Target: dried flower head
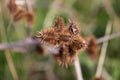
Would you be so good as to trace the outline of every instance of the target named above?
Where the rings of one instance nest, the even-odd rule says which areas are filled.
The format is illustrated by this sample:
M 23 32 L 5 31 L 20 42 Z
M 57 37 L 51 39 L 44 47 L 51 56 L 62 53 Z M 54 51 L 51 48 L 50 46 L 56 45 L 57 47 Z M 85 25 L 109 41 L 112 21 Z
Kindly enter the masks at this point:
M 13 15 L 13 21 L 17 22 L 18 21 L 22 19 L 23 17 L 24 19 L 25 12 L 22 10 L 17 10 Z
M 32 26 L 34 22 L 34 12 L 30 11 L 32 12 L 28 12 L 27 10 L 20 9 L 16 3 L 15 4 L 15 0 L 10 0 L 8 3 L 7 8 L 8 6 L 8 9 L 12 16 L 14 22 L 16 22 L 22 19 L 25 19 L 26 23 L 27 21 L 28 26 Z
M 61 32 L 63 30 L 64 26 L 64 21 L 61 17 L 57 17 L 54 22 L 54 23 L 53 27 L 56 32 Z
M 92 36 L 87 39 L 88 47 L 86 50 L 88 55 L 91 59 L 96 59 L 98 56 L 99 47 L 98 47 L 96 38 L 93 36 Z
M 34 14 L 34 12 L 27 12 L 24 16 L 26 23 L 27 21 L 28 26 L 32 26 L 34 22 L 34 17 L 35 19 Z
M 87 46 L 86 42 L 82 36 L 78 34 L 80 34 L 80 31 L 78 27 L 75 23 L 72 22 L 68 27 L 65 27 L 64 23 L 62 18 L 58 17 L 55 21 L 54 26 L 50 29 L 45 30 L 40 32 L 36 35 L 36 39 L 46 44 L 46 43 L 51 45 L 52 46 L 57 46 L 59 49 L 58 54 L 54 54 L 55 59 L 59 62 L 58 63 L 64 66 L 67 66 L 67 63 L 71 63 L 74 62 L 79 51 L 86 48 Z
M 55 55 L 54 56 L 56 60 L 57 60 L 60 65 L 67 66 L 67 62 L 68 64 L 70 60 L 69 51 L 69 45 L 64 43 L 61 43 L 59 46 L 59 53 Z
M 67 33 L 63 32 L 59 34 L 59 37 L 58 42 L 60 43 L 64 42 L 65 43 L 69 43 L 73 40 L 71 34 L 70 34 L 66 32 Z
M 87 44 L 84 38 L 80 36 L 75 36 L 74 35 L 73 40 L 71 44 L 72 45 L 74 49 L 79 50 L 81 50 L 87 48 Z
M 41 42 L 46 44 L 46 43 L 51 45 L 54 46 L 57 44 L 58 40 L 58 36 L 54 31 L 54 29 L 47 29 L 47 30 L 39 32 L 38 33 L 35 37 L 37 37 L 35 38 Z
M 7 6 L 10 13 L 12 14 L 16 12 L 17 10 L 18 12 L 18 7 L 15 2 L 15 0 L 9 0 L 9 2 Z
M 70 21 L 68 27 L 69 30 L 68 31 L 73 35 L 80 35 L 80 30 L 78 24 L 72 21 Z
M 72 62 L 72 64 L 75 60 L 77 55 L 78 55 L 79 51 L 81 51 L 85 49 L 86 49 L 87 45 L 85 40 L 81 37 L 79 36 L 77 36 L 73 38 L 73 40 L 69 45 L 69 50 L 70 58 L 70 62 Z

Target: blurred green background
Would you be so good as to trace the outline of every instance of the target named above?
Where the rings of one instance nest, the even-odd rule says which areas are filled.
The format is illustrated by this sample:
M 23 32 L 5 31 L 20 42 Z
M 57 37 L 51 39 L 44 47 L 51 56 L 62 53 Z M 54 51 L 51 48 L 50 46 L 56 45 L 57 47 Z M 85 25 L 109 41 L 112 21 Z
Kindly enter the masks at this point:
M 120 31 L 120 0 L 29 0 L 33 5 L 33 9 L 35 13 L 35 22 L 33 26 L 32 34 L 34 34 L 44 28 L 47 28 L 51 26 L 55 18 L 55 17 L 60 16 L 64 18 L 66 26 L 68 23 L 68 19 L 74 20 L 79 23 L 80 27 L 81 30 L 85 38 L 86 37 L 93 35 L 97 38 L 103 37 L 105 33 L 106 26 L 109 21 L 111 21 L 112 26 L 113 25 L 111 34 Z M 10 51 L 1 50 L 0 53 L 0 80 L 14 80 L 9 67 L 6 58 L 5 53 L 6 55 L 8 51 L 10 53 L 11 58 L 12 56 L 13 61 L 19 80 L 77 80 L 77 79 L 74 67 L 72 64 L 67 67 L 69 68 L 64 68 L 58 65 L 54 59 L 51 55 L 46 56 L 42 56 L 33 52 L 28 52 L 31 54 L 24 54 L 10 50 Z M 10 0 L 1 0 L 0 3 L 0 43 L 6 43 L 22 40 L 30 36 L 28 34 L 28 29 L 25 22 L 22 20 L 16 23 L 15 22 L 16 26 L 12 24 L 8 31 L 8 26 L 11 20 L 10 15 L 7 9 L 7 2 Z M 109 41 L 106 58 L 105 59 L 104 68 L 113 80 L 120 80 L 120 62 L 119 64 L 120 58 L 120 49 L 119 51 L 120 45 L 120 38 L 116 38 L 114 39 Z M 86 53 L 86 52 L 82 51 L 78 56 L 81 63 L 82 72 L 84 80 L 90 80 L 95 76 L 97 63 L 98 63 L 98 60 L 91 60 Z

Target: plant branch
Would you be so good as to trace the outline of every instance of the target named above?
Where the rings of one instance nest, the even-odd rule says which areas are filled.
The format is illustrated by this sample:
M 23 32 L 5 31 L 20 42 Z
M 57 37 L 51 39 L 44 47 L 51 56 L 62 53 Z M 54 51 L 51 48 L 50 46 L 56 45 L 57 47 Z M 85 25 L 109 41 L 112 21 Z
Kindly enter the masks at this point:
M 9 49 L 15 50 L 16 48 L 22 48 L 23 47 L 24 48 L 28 46 L 35 45 L 39 45 L 37 44 L 42 45 L 44 45 L 47 49 L 47 51 L 51 53 L 56 54 L 58 50 L 58 48 L 53 48 L 46 44 L 43 44 L 38 41 L 31 38 L 27 38 L 27 39 L 22 41 L 10 43 L 8 44 L 9 43 L 4 43 L 0 44 L 0 50 L 4 50 Z M 22 49 L 20 49 L 20 50 L 21 50 Z
M 99 44 L 107 41 L 112 39 L 120 37 L 120 32 L 116 32 L 118 33 L 114 33 L 110 35 L 107 35 L 98 39 L 97 40 L 98 45 Z

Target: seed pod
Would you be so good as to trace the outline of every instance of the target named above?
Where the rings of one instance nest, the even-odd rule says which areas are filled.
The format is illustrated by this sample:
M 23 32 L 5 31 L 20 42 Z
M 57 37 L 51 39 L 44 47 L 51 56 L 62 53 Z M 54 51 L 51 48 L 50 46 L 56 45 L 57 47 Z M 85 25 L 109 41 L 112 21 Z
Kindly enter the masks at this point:
M 98 56 L 99 46 L 97 45 L 97 41 L 95 37 L 94 36 L 90 36 L 92 37 L 87 38 L 88 48 L 86 49 L 88 56 L 92 59 L 96 59 Z
M 72 41 L 72 37 L 69 33 L 65 32 L 63 32 L 59 34 L 59 43 L 65 42 L 66 43 L 70 43 Z
M 60 65 L 66 66 L 67 64 L 67 62 L 68 64 L 70 60 L 69 51 L 68 47 L 69 49 L 68 44 L 62 43 L 59 45 L 59 53 L 55 55 L 54 56 L 57 61 Z
M 53 55 L 58 63 L 64 66 L 67 66 L 68 63 L 73 63 L 76 58 L 77 55 L 79 51 L 85 49 L 87 46 L 87 44 L 83 37 L 81 37 L 79 28 L 78 27 L 75 23 L 71 22 L 73 23 L 70 23 L 69 27 L 65 27 L 62 18 L 58 17 L 55 22 L 53 27 L 50 29 L 45 30 L 38 33 L 35 37 L 35 39 L 41 42 L 42 43 L 47 44 L 45 43 L 49 44 L 54 47 L 57 46 L 59 49 L 58 54 L 55 54 Z
M 73 35 L 80 35 L 80 30 L 77 23 L 73 22 L 70 22 L 68 26 L 68 28 L 69 32 Z
M 28 12 L 24 15 L 25 21 L 26 21 L 28 26 L 32 26 L 34 22 L 34 17 L 35 19 L 34 14 L 34 12 Z
M 24 18 L 25 14 L 26 14 L 25 11 L 21 10 L 16 11 L 13 15 L 13 21 L 17 22 L 18 21 Z
M 56 32 L 61 32 L 63 29 L 64 25 L 64 21 L 61 17 L 57 17 L 54 22 L 53 28 L 54 28 Z
M 80 36 L 75 36 L 74 35 L 73 40 L 71 44 L 71 47 L 72 45 L 75 50 L 79 50 L 86 49 L 87 48 L 87 44 L 85 40 Z
M 9 1 L 7 6 L 10 13 L 12 14 L 19 10 L 18 6 L 16 5 L 15 0 L 9 0 Z
M 42 41 L 40 42 L 47 44 L 45 43 L 50 44 L 52 44 L 50 45 L 55 46 L 58 42 L 58 36 L 55 32 L 54 34 L 54 29 L 47 29 L 49 30 L 39 32 L 36 36 L 36 39 L 40 41 Z

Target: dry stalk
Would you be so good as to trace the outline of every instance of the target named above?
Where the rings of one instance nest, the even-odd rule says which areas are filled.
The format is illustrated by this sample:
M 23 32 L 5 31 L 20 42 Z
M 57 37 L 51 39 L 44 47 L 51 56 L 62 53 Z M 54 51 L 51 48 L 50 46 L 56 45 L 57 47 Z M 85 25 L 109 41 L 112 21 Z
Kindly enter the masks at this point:
M 103 66 L 105 59 L 107 49 L 108 43 L 108 41 L 105 42 L 104 41 L 102 46 L 100 55 L 98 64 L 96 72 L 95 78 L 100 78 L 103 70 Z M 112 23 L 109 21 L 106 27 L 106 30 L 105 35 L 108 35 L 109 36 L 111 32 L 112 27 Z
M 76 57 L 76 59 L 74 63 L 74 65 L 77 77 L 77 80 L 83 80 L 83 78 L 81 68 L 80 62 L 78 57 Z
M 8 50 L 5 51 L 5 56 L 6 56 L 7 62 L 10 69 L 10 71 L 14 80 L 19 80 L 12 58 L 9 51 Z M 0 32 L 1 32 L 1 35 L 3 40 L 1 40 L 7 42 L 7 37 L 6 36 L 8 35 L 5 33 L 5 28 L 4 27 L 1 27 Z M 2 18 L 3 18 L 3 5 L 2 5 L 2 0 L 0 5 L 1 5 L 1 11 L 2 11 L 2 14 L 1 15 L 2 15 Z M 3 20 L 3 24 L 5 26 L 5 24 Z M 4 19 L 3 19 L 4 20 Z

